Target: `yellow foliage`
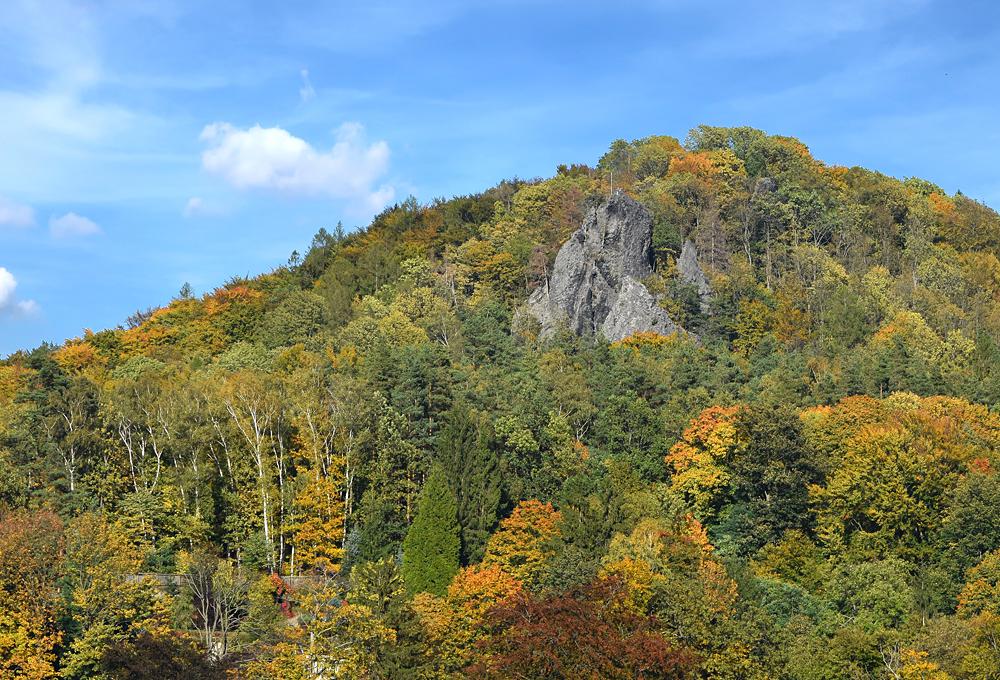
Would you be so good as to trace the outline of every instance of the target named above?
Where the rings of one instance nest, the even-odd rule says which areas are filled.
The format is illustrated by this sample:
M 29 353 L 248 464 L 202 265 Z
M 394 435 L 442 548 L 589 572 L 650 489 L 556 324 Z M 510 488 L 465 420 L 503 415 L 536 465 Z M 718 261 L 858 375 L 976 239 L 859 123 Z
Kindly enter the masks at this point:
M 901 680 L 950 680 L 951 676 L 942 670 L 938 664 L 928 660 L 928 652 L 906 649 L 901 654 L 901 664 L 898 676 Z
M 266 656 L 252 660 L 240 669 L 239 673 L 231 673 L 231 677 L 243 680 L 274 680 L 278 677 L 282 680 L 311 680 L 315 677 L 307 671 L 307 660 L 300 650 L 300 646 L 290 642 L 281 642 L 269 649 Z
M 418 344 L 429 341 L 426 332 L 412 322 L 402 310 L 394 305 L 387 305 L 373 296 L 365 296 L 356 305 L 356 317 L 344 327 L 340 334 L 341 345 L 354 345 L 364 356 L 381 342 L 390 347 L 400 347 Z
M 421 677 L 431 680 L 448 680 L 462 677 L 461 671 L 472 662 L 476 628 L 468 625 L 452 605 L 443 598 L 427 593 L 418 593 L 410 603 L 420 622 L 427 645 L 425 649 L 425 655 L 428 666 Z
M 774 332 L 779 342 L 789 348 L 801 347 L 808 341 L 812 322 L 810 314 L 806 311 L 800 308 L 792 298 L 786 295 L 778 295 L 778 307 L 774 315 Z
M 899 342 L 930 362 L 936 361 L 942 350 L 942 341 L 934 332 L 919 313 L 911 311 L 899 311 L 874 334 L 871 340 L 871 347 L 876 348 L 887 346 L 894 342 Z
M 45 680 L 58 677 L 54 667 L 56 658 L 55 649 L 61 639 L 58 634 L 45 631 L 53 629 L 53 625 L 33 620 L 26 612 L 0 606 L 0 677 L 16 680 Z
M 634 612 L 638 614 L 645 614 L 654 591 L 653 586 L 657 578 L 649 563 L 644 560 L 636 559 L 627 556 L 605 565 L 598 574 L 602 577 L 611 577 L 619 579 L 626 589 L 625 600 L 625 605 Z
M 874 266 L 862 278 L 862 288 L 864 295 L 864 299 L 869 309 L 869 312 L 878 317 L 885 317 L 893 315 L 900 310 L 902 303 L 895 289 L 895 282 L 890 272 L 884 266 Z
M 774 324 L 774 314 L 768 306 L 759 300 L 752 300 L 740 305 L 740 310 L 736 318 L 736 331 L 737 337 L 733 343 L 734 349 L 745 357 L 752 354 L 766 334 L 770 332 Z
M 68 342 L 62 347 L 54 351 L 52 355 L 56 362 L 66 371 L 73 374 L 80 374 L 91 368 L 103 368 L 106 364 L 104 358 L 100 356 L 95 347 L 85 340 L 77 339 Z
M 639 331 L 611 344 L 614 349 L 627 349 L 638 352 L 645 348 L 655 348 L 669 346 L 678 344 L 679 340 L 678 334 L 663 335 L 652 331 Z
M 968 618 L 984 613 L 1000 615 L 1000 550 L 989 552 L 976 566 L 970 569 L 964 586 L 958 598 L 958 615 Z
M 333 479 L 316 475 L 310 477 L 305 486 L 296 496 L 293 507 L 293 514 L 289 529 L 292 533 L 296 560 L 301 571 L 320 571 L 326 574 L 339 573 L 343 556 L 344 509 L 339 486 Z
M 521 591 L 521 584 L 497 566 L 485 567 L 481 565 L 466 568 L 457 573 L 444 598 L 424 593 L 415 596 L 412 605 L 417 613 L 428 641 L 427 654 L 431 667 L 427 677 L 437 679 L 464 677 L 462 671 L 476 660 L 477 642 L 486 634 L 485 624 L 487 611 Z
M 558 525 L 562 515 L 549 504 L 535 500 L 528 500 L 520 502 L 510 516 L 503 520 L 488 542 L 482 563 L 484 567 L 496 566 L 528 587 L 536 584 L 546 563 L 554 553 L 552 542 L 560 533 Z
M 721 463 L 729 456 L 737 442 L 737 434 L 733 420 L 740 407 L 713 406 L 706 409 L 690 423 L 683 433 L 680 441 L 675 444 L 665 458 L 667 465 L 672 468 L 671 487 L 687 500 L 698 516 L 703 519 L 712 516 L 711 506 L 717 493 L 728 484 L 728 475 Z
M 15 364 L 16 365 L 0 366 L 0 432 L 4 431 L 14 422 L 18 415 L 28 409 L 28 404 L 15 402 L 16 394 L 27 385 L 34 372 Z
M 844 549 L 848 541 L 864 555 L 876 555 L 890 548 L 905 556 L 916 557 L 906 551 L 920 549 L 922 537 L 931 534 L 939 521 L 946 497 L 963 473 L 989 459 L 1000 442 L 1000 421 L 985 408 L 960 399 L 945 397 L 922 398 L 908 393 L 896 393 L 883 400 L 852 396 L 831 408 L 811 409 L 803 414 L 805 439 L 829 466 L 825 485 L 810 488 L 810 495 L 816 508 L 819 534 L 830 550 Z

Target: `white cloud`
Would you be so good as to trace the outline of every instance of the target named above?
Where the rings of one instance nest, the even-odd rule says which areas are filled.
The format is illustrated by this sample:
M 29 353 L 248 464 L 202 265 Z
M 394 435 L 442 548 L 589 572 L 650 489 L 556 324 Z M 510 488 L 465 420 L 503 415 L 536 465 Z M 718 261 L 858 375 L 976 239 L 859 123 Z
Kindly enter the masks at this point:
M 300 73 L 302 80 L 302 84 L 299 91 L 300 97 L 302 102 L 307 103 L 316 98 L 316 92 L 311 82 L 308 69 L 302 69 Z
M 70 212 L 57 218 L 51 218 L 49 224 L 52 236 L 59 239 L 66 238 L 96 235 L 102 233 L 100 228 L 96 223 L 89 219 L 72 212 Z
M 32 300 L 17 300 L 15 293 L 18 284 L 13 274 L 3 267 L 0 267 L 0 315 L 13 314 L 29 314 L 35 312 L 38 308 L 36 303 Z
M 13 227 L 29 227 L 34 225 L 35 221 L 34 211 L 30 206 L 17 203 L 0 196 L 0 227 L 8 226 Z
M 15 277 L 5 268 L 0 267 L 0 309 L 7 307 L 13 300 L 14 294 L 17 284 Z
M 279 127 L 262 128 L 259 124 L 247 129 L 238 129 L 228 123 L 214 123 L 205 127 L 200 137 L 209 147 L 202 153 L 202 163 L 205 170 L 224 179 L 238 189 L 266 189 L 292 194 L 345 199 L 371 210 L 378 210 L 392 199 L 395 190 L 388 185 L 375 186 L 388 172 L 390 152 L 385 140 L 367 144 L 363 126 L 356 123 L 345 123 L 337 130 L 335 145 L 327 152 L 317 151 L 306 141 Z

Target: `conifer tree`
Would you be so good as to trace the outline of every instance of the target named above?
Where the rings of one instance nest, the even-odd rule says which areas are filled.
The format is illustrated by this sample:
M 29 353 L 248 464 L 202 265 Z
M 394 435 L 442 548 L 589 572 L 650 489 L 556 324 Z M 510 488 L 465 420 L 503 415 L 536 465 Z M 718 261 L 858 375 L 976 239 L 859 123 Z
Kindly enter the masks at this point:
M 457 404 L 448 415 L 447 422 L 438 439 L 438 455 L 456 499 L 458 521 L 461 528 L 461 561 L 464 566 L 480 560 L 488 538 L 496 524 L 501 497 L 501 483 L 499 461 L 496 452 L 492 450 L 475 414 L 462 404 Z
M 420 498 L 415 518 L 404 540 L 402 573 L 407 589 L 411 593 L 428 592 L 437 595 L 443 595 L 459 566 L 460 538 L 455 497 L 448 484 L 445 472 L 440 465 L 435 464 L 431 469 Z

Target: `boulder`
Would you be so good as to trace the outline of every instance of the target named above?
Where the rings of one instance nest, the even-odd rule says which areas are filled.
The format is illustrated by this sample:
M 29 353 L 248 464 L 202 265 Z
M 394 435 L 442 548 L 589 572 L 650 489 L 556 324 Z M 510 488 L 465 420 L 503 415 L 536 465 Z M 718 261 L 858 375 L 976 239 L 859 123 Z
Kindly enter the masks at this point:
M 647 209 L 620 190 L 616 190 L 611 197 L 592 208 L 581 226 L 561 248 L 557 255 L 551 275 L 528 299 L 523 312 L 535 317 L 541 325 L 541 337 L 549 337 L 562 326 L 580 335 L 602 336 L 609 341 L 616 341 L 641 330 L 668 334 L 681 331 L 641 281 L 652 274 L 652 217 Z

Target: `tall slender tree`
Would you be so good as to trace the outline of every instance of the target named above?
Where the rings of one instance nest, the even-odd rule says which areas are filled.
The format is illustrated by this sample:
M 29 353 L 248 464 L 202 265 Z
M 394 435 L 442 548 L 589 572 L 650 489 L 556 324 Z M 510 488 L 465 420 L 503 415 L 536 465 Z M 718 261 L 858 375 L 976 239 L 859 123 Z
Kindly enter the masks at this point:
M 438 440 L 438 455 L 457 503 L 457 515 L 461 531 L 461 556 L 463 565 L 471 564 L 481 559 L 489 534 L 496 525 L 502 490 L 498 456 L 489 444 L 489 438 L 480 419 L 467 406 L 460 404 L 454 407 L 448 415 L 447 421 Z
M 408 591 L 412 593 L 428 592 L 442 596 L 459 567 L 460 531 L 457 519 L 457 505 L 443 469 L 436 463 L 432 468 L 421 495 L 415 519 L 408 532 L 403 545 L 403 577 Z

